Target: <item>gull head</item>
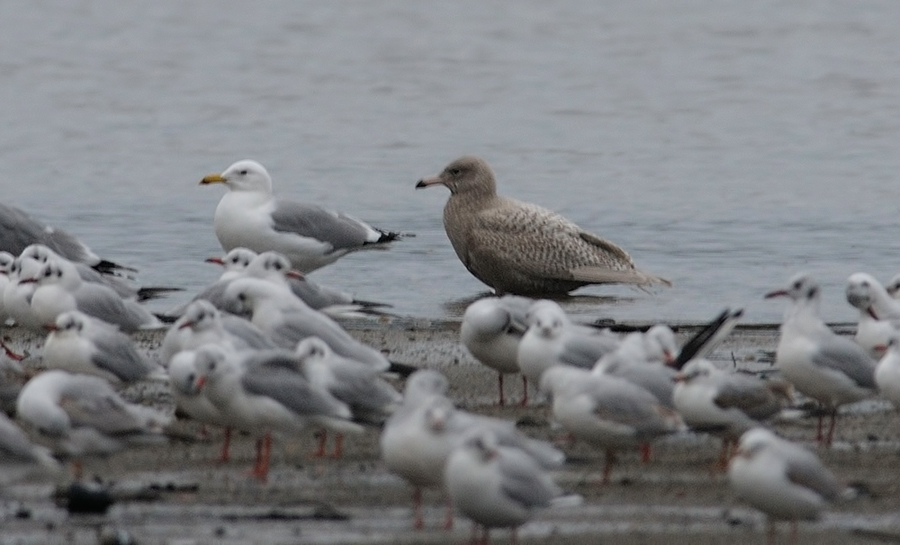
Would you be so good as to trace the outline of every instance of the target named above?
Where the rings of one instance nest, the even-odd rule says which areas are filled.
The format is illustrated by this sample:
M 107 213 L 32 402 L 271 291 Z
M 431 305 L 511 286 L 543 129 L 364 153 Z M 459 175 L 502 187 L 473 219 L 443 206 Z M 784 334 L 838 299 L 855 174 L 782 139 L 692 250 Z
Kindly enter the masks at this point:
M 59 259 L 59 256 L 51 249 L 45 245 L 35 243 L 37 244 L 32 244 L 25 248 L 20 255 L 34 259 L 42 263 L 45 263 L 52 258 Z
M 78 336 L 85 328 L 89 318 L 79 311 L 68 311 L 58 315 L 54 323 L 47 326 L 53 332 L 68 335 Z
M 452 195 L 465 195 L 488 196 L 496 195 L 496 184 L 493 171 L 485 160 L 473 156 L 465 156 L 455 160 L 445 167 L 440 174 L 420 179 L 416 185 L 416 189 L 424 188 L 434 185 L 444 185 L 449 189 Z
M 175 327 L 178 329 L 185 329 L 189 328 L 195 331 L 205 331 L 214 328 L 221 318 L 220 312 L 213 304 L 203 298 L 190 303 L 182 316 L 176 323 Z
M 209 263 L 214 263 L 223 266 L 226 272 L 233 272 L 242 271 L 246 269 L 255 257 L 257 257 L 257 253 L 252 250 L 243 247 L 234 248 L 226 253 L 224 257 L 220 258 L 216 257 L 204 260 Z
M 877 281 L 870 275 L 863 273 L 854 273 L 848 277 L 846 291 L 845 291 L 847 300 L 851 305 L 861 310 L 869 312 L 872 317 L 877 319 L 871 308 L 875 301 L 875 288 Z
M 569 323 L 568 318 L 563 310 L 557 303 L 547 300 L 543 300 L 535 303 L 528 311 L 528 316 L 529 330 L 533 329 L 538 336 L 545 339 L 554 339 L 558 337 Z
M 325 358 L 331 353 L 331 349 L 325 341 L 320 338 L 315 336 L 311 336 L 304 339 L 298 343 L 295 352 L 302 363 L 308 360 L 313 361 Z
M 304 278 L 302 274 L 291 269 L 291 263 L 283 254 L 273 251 L 266 251 L 256 256 L 249 264 L 246 269 L 248 276 L 257 278 L 268 279 L 274 279 L 280 281 L 289 278 L 302 279 Z
M 462 319 L 461 336 L 482 340 L 489 340 L 508 330 L 511 324 L 511 314 L 498 303 L 499 299 L 492 297 L 488 297 L 476 301 L 467 307 Z
M 233 164 L 220 174 L 212 174 L 205 176 L 199 184 L 206 185 L 217 183 L 224 183 L 231 191 L 250 191 L 272 193 L 272 183 L 271 178 L 266 169 L 258 162 L 251 160 L 242 160 Z
M 196 352 L 192 350 L 178 352 L 172 359 L 169 364 L 168 370 L 171 386 L 180 393 L 187 396 L 195 396 L 200 393 L 201 387 L 198 383 L 199 375 L 195 364 Z
M 820 296 L 820 287 L 816 281 L 807 273 L 798 273 L 790 279 L 788 287 L 770 292 L 765 295 L 765 298 L 788 297 L 797 302 L 818 300 Z
M 647 357 L 653 361 L 660 361 L 670 366 L 674 363 L 679 351 L 673 330 L 667 325 L 659 324 L 650 328 L 642 337 Z

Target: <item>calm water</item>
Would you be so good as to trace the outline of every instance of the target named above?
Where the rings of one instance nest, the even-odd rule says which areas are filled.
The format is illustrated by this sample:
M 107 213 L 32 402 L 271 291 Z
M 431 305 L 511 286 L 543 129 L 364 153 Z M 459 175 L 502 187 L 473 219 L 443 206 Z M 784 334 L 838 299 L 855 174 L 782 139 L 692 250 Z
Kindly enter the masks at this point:
M 2 198 L 80 236 L 100 255 L 139 267 L 143 284 L 178 285 L 194 291 L 219 275 L 203 258 L 220 253 L 210 222 L 223 187 L 199 187 L 199 178 L 244 157 L 266 164 L 281 195 L 317 202 L 355 214 L 385 228 L 416 233 L 389 251 L 358 253 L 314 274 L 311 278 L 351 290 L 360 297 L 391 302 L 399 314 L 439 317 L 460 312 L 460 303 L 486 289 L 460 266 L 443 232 L 441 216 L 446 190 L 413 191 L 414 182 L 466 152 L 485 156 L 496 170 L 501 192 L 551 208 L 629 249 L 640 267 L 673 280 L 676 286 L 649 294 L 621 287 L 582 288 L 572 311 L 627 320 L 704 320 L 726 305 L 747 307 L 749 321 L 779 321 L 785 305 L 760 299 L 798 270 L 814 271 L 824 285 L 826 319 L 855 320 L 855 311 L 842 300 L 845 278 L 859 269 L 886 280 L 899 270 L 897 181 L 900 157 L 900 7 L 892 0 L 864 2 L 614 2 L 315 2 L 159 1 L 140 4 L 57 1 L 0 3 L 0 159 Z

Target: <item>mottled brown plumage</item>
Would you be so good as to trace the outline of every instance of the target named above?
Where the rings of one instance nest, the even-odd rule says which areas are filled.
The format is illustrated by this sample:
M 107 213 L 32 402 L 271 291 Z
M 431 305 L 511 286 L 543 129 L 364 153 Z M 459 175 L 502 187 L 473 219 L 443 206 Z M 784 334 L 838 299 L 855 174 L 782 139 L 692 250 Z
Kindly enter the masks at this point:
M 444 209 L 445 230 L 458 257 L 474 276 L 498 292 L 526 295 L 564 294 L 587 284 L 622 283 L 642 285 L 657 283 L 670 284 L 667 280 L 639 271 L 626 251 L 618 246 L 582 229 L 556 213 L 538 206 L 497 195 L 494 174 L 487 162 L 479 158 L 467 156 L 453 161 L 439 175 L 419 180 L 417 189 L 437 184 L 448 186 L 451 195 Z

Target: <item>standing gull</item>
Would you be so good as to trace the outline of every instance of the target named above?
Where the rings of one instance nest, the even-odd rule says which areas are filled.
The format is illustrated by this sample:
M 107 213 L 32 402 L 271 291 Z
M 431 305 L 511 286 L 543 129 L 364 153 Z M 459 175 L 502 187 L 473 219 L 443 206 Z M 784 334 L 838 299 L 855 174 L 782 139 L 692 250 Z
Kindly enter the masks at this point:
M 465 310 L 460 329 L 460 337 L 463 344 L 474 357 L 483 364 L 497 371 L 498 375 L 499 405 L 503 406 L 505 401 L 503 383 L 504 374 L 519 373 L 517 357 L 519 344 L 527 329 L 527 312 L 533 300 L 517 296 L 504 296 L 499 298 L 487 297 L 474 302 Z M 523 376 L 523 389 L 522 406 L 527 405 L 527 379 Z
M 827 409 L 831 417 L 830 428 L 825 436 L 822 432 L 822 418 L 820 414 L 817 439 L 827 445 L 832 443 L 837 411 L 840 405 L 857 402 L 874 395 L 876 386 L 874 378 L 875 362 L 864 349 L 851 340 L 837 335 L 819 318 L 820 287 L 809 275 L 801 273 L 794 276 L 786 289 L 776 290 L 767 294 L 766 298 L 787 297 L 792 300 L 780 329 L 780 337 L 776 352 L 776 363 L 782 374 L 798 391 L 816 400 Z
M 825 467 L 814 453 L 777 436 L 768 430 L 759 427 L 742 434 L 736 456 L 731 462 L 728 473 L 731 486 L 740 498 L 766 514 L 769 520 L 769 543 L 774 542 L 775 520 L 789 520 L 792 524 L 792 543 L 796 541 L 796 521 L 801 520 L 813 520 L 818 519 L 827 502 L 840 498 L 845 492 L 833 474 Z
M 541 207 L 497 195 L 494 173 L 486 162 L 479 158 L 467 156 L 453 161 L 438 175 L 421 179 L 415 188 L 444 184 L 452 193 L 444 209 L 444 224 L 447 235 L 459 258 L 470 273 L 499 293 L 530 294 L 564 294 L 588 284 L 621 283 L 644 285 L 659 283 L 669 285 L 669 281 L 638 270 L 629 254 L 617 245 L 586 231 L 559 215 Z
M 882 286 L 870 275 L 863 273 L 854 273 L 847 279 L 846 296 L 848 302 L 860 311 L 854 340 L 867 351 L 872 358 L 877 359 L 881 358 L 887 349 L 888 342 L 893 335 L 895 328 L 891 320 L 892 315 L 891 308 L 896 303 Z M 899 317 L 893 312 L 894 318 Z
M 398 238 L 398 233 L 382 231 L 350 216 L 311 204 L 276 199 L 273 194 L 272 180 L 265 168 L 256 161 L 242 160 L 233 164 L 220 174 L 211 174 L 202 179 L 201 184 L 224 183 L 229 190 L 220 200 L 214 215 L 215 232 L 223 248 L 227 251 L 237 247 L 245 247 L 258 252 L 274 250 L 287 256 L 295 269 L 307 273 L 331 263 L 350 252 L 366 248 L 379 247 Z

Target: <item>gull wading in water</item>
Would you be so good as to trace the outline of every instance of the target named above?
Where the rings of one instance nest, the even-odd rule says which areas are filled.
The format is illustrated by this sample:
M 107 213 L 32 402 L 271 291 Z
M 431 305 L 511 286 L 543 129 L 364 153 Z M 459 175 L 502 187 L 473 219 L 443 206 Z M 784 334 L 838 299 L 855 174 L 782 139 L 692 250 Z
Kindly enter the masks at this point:
M 589 284 L 618 283 L 642 285 L 661 284 L 670 285 L 670 281 L 639 271 L 629 254 L 619 246 L 584 230 L 565 218 L 544 208 L 497 195 L 494 172 L 484 159 L 468 156 L 453 161 L 438 175 L 421 179 L 415 188 L 444 185 L 452 192 L 444 209 L 444 224 L 447 235 L 457 255 L 469 272 L 499 293 L 526 295 L 564 294 Z
M 786 312 L 784 320 L 780 328 L 780 337 L 776 352 L 776 364 L 783 376 L 801 393 L 816 400 L 830 413 L 831 419 L 828 433 L 823 435 L 821 414 L 819 418 L 817 440 L 829 447 L 833 438 L 838 406 L 859 401 L 874 395 L 876 386 L 874 376 L 876 363 L 863 348 L 851 340 L 837 335 L 819 318 L 820 286 L 806 273 L 800 273 L 791 278 L 788 288 L 772 291 L 765 298 L 788 297 L 792 301 Z
M 382 231 L 350 216 L 311 204 L 278 199 L 274 197 L 271 177 L 264 167 L 256 161 L 242 160 L 233 164 L 220 174 L 210 174 L 202 179 L 201 184 L 224 183 L 229 190 L 220 201 L 214 214 L 214 226 L 217 238 L 226 252 L 237 247 L 245 247 L 257 252 L 272 250 L 280 252 L 289 258 L 294 268 L 305 274 L 331 263 L 350 252 L 362 249 L 379 247 L 400 237 L 398 233 Z

